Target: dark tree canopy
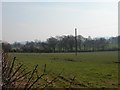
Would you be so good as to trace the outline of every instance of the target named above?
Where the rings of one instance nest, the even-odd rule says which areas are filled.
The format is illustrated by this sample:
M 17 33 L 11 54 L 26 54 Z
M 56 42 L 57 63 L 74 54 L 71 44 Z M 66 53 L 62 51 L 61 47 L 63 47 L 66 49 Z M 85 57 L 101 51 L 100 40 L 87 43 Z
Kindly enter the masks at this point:
M 2 44 L 2 49 L 6 52 L 36 52 L 40 53 L 45 52 L 75 52 L 75 37 L 72 35 L 64 35 L 62 36 L 51 37 L 49 38 L 44 42 L 38 41 L 28 41 L 24 44 L 23 44 L 16 42 L 12 44 L 11 44 L 4 42 Z M 77 46 L 78 52 L 91 51 L 100 51 L 113 50 L 117 50 L 119 49 L 118 44 L 120 40 L 119 36 L 117 37 L 113 37 L 107 38 L 107 39 L 103 37 L 101 38 L 91 38 L 90 36 L 87 38 L 84 37 L 80 35 L 78 35 L 77 38 Z

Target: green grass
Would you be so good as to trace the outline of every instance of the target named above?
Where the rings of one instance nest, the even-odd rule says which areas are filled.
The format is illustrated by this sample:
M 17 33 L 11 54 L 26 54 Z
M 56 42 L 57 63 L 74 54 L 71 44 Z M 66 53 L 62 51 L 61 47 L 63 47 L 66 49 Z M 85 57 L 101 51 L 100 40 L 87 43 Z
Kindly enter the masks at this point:
M 18 62 L 21 62 L 28 67 L 29 71 L 31 69 L 37 64 L 39 65 L 39 69 L 42 70 L 45 63 L 47 66 L 47 71 L 48 73 L 53 72 L 57 74 L 61 72 L 62 70 L 62 75 L 67 78 L 72 78 L 70 77 L 76 76 L 75 80 L 76 80 L 77 83 L 83 84 L 87 86 L 88 87 L 92 87 L 97 88 L 102 87 L 113 88 L 117 87 L 118 79 L 118 63 L 114 63 L 118 61 L 118 52 L 81 52 L 83 53 L 78 53 L 78 57 L 77 55 L 76 57 L 74 53 L 40 53 L 10 53 L 10 55 L 11 57 L 16 56 Z M 58 87 L 61 87 L 62 85 L 61 81 L 59 85 Z

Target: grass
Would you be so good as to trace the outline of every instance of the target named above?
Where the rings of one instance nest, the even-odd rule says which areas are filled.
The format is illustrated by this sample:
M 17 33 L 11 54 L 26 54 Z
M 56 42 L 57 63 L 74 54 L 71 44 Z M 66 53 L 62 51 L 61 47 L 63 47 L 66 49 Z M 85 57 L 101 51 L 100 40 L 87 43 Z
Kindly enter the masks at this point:
M 43 69 L 44 64 L 48 65 L 47 66 L 47 71 L 48 73 L 52 73 L 53 72 L 57 74 L 61 72 L 62 70 L 62 75 L 67 78 L 71 78 L 75 76 L 75 78 L 76 82 L 84 85 L 89 88 L 93 88 L 91 87 L 98 88 L 104 87 L 109 88 L 113 88 L 117 87 L 118 81 L 118 63 L 114 63 L 118 61 L 118 52 L 114 51 L 115 52 L 86 52 L 78 53 L 78 54 L 76 57 L 74 53 L 11 53 L 9 54 L 11 57 L 16 56 L 18 62 L 21 62 L 29 68 L 27 69 L 33 69 L 33 68 L 37 63 L 39 66 L 40 71 L 42 69 Z M 59 81 L 56 85 L 58 86 L 56 87 L 61 87 L 65 86 L 65 85 L 63 81 Z

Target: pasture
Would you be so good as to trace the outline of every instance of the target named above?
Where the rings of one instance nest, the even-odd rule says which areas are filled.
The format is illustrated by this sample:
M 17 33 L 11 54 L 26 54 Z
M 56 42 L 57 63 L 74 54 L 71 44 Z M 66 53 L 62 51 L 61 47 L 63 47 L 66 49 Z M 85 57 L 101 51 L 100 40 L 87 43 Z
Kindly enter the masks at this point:
M 11 58 L 15 56 L 17 58 L 16 61 L 19 62 L 23 63 L 27 68 L 28 70 L 33 69 L 33 68 L 37 63 L 39 66 L 39 71 L 40 69 L 41 71 L 46 63 L 46 72 L 50 74 L 51 73 L 55 73 L 56 75 L 62 72 L 62 76 L 63 76 L 69 79 L 75 76 L 75 82 L 81 84 L 81 87 L 94 88 L 116 88 L 118 83 L 118 62 L 117 64 L 118 58 L 118 52 L 116 51 L 110 51 L 108 52 L 80 52 L 76 57 L 74 53 L 9 53 L 9 54 Z M 64 82 L 62 80 L 57 83 L 56 82 L 56 87 L 66 87 Z

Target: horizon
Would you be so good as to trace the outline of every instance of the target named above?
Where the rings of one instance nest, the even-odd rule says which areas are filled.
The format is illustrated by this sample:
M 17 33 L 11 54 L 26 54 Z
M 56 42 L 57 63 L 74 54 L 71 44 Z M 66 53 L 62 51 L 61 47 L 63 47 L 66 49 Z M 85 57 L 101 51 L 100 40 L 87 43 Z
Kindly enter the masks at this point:
M 21 41 L 28 41 L 39 40 L 44 41 L 48 38 L 52 36 L 52 37 L 64 35 L 74 35 L 74 29 L 77 28 L 78 32 L 78 34 L 84 36 L 82 37 L 86 37 L 91 36 L 92 38 L 97 37 L 111 37 L 118 36 L 118 18 L 117 13 L 118 15 L 118 10 L 117 3 L 107 2 L 38 2 L 40 3 L 32 2 L 17 2 L 11 3 L 7 2 L 3 2 L 2 7 L 2 16 L 3 14 L 2 20 L 3 18 L 2 24 L 3 30 L 2 35 L 2 41 L 6 41 L 11 43 Z

